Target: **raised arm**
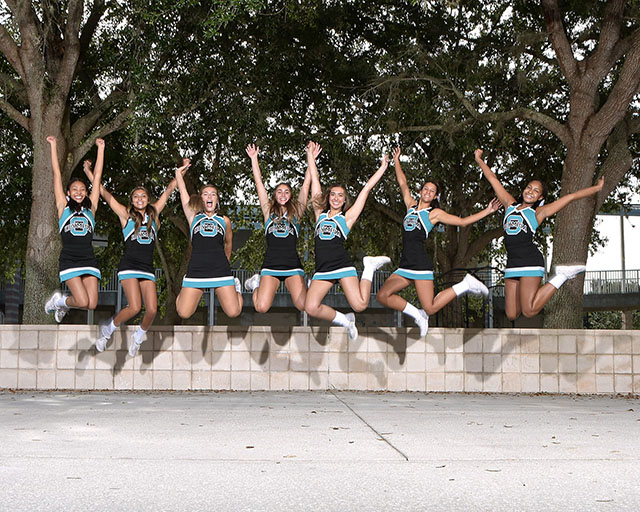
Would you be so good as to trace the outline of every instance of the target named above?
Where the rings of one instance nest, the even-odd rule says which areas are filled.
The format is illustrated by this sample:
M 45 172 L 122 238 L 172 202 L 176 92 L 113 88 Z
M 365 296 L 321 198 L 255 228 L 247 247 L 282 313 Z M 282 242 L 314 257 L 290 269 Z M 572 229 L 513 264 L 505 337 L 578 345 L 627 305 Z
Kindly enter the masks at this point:
M 401 167 L 400 161 L 401 149 L 400 147 L 396 147 L 392 153 L 396 175 L 396 178 L 400 188 L 403 199 L 407 209 L 408 209 L 416 203 L 412 196 L 409 188 L 407 182 L 406 176 Z
M 261 171 L 258 160 L 259 147 L 254 144 L 249 144 L 246 148 L 246 152 L 251 161 L 254 180 L 259 201 L 263 214 L 265 222 L 266 222 L 269 216 L 270 208 L 270 203 L 266 189 L 263 183 Z
M 501 203 L 506 207 L 514 203 L 515 199 L 503 186 L 495 174 L 482 159 L 483 151 L 482 149 L 475 149 L 475 160 L 481 168 L 484 176 L 489 182 Z
M 353 205 L 345 214 L 345 218 L 348 228 L 351 229 L 361 213 L 364 207 L 369 194 L 375 185 L 379 182 L 387 168 L 389 163 L 389 157 L 385 153 L 382 157 L 380 166 L 376 172 L 371 177 L 358 195 Z
M 182 170 L 176 168 L 176 173 L 175 177 L 180 194 L 181 203 L 186 217 L 189 225 L 190 226 L 194 218 L 196 213 L 189 206 L 190 196 L 185 183 Z
M 66 195 L 63 186 L 61 173 L 58 160 L 57 149 L 57 142 L 54 136 L 48 136 L 46 140 L 50 145 L 52 165 L 53 177 L 54 195 L 59 219 L 67 203 Z
M 165 207 L 168 200 L 173 192 L 177 187 L 177 183 L 176 178 L 173 178 L 164 191 L 158 199 L 153 205 L 157 213 L 160 214 Z M 183 177 L 187 170 L 190 166 L 190 159 L 184 157 L 182 161 L 182 166 L 177 169 L 176 172 L 180 171 Z
M 482 219 L 501 208 L 503 204 L 497 199 L 494 197 L 486 208 L 472 215 L 462 218 L 448 213 L 440 209 L 434 209 L 429 216 L 429 220 L 434 224 L 439 222 L 444 224 L 456 226 L 467 226 L 476 222 Z
M 310 175 L 311 183 L 311 197 L 313 201 L 322 194 L 322 188 L 319 179 L 318 170 L 316 164 L 316 159 L 322 150 L 319 144 L 312 141 L 310 141 L 306 147 L 307 161 L 307 169 Z M 313 202 L 313 207 L 316 219 L 316 221 L 322 212 Z
M 306 208 L 309 196 L 309 192 L 311 185 L 312 180 L 310 167 L 308 162 L 307 168 L 305 172 L 304 180 L 299 192 L 298 201 L 303 209 Z M 320 146 L 316 144 L 312 151 L 313 164 L 315 168 L 315 161 L 322 150 Z M 316 176 L 317 174 L 317 167 L 316 170 Z
M 100 182 L 99 188 L 100 194 L 108 205 L 118 217 L 123 228 L 125 226 L 129 216 L 127 208 L 116 200 L 112 194 Z M 94 174 L 91 167 L 92 163 L 90 160 L 85 160 L 83 164 L 83 170 L 88 179 L 93 183 L 94 181 Z
M 573 201 L 584 198 L 597 193 L 603 188 L 604 181 L 604 177 L 601 177 L 598 181 L 596 185 L 582 189 L 572 193 L 566 194 L 554 202 L 541 206 L 536 209 L 536 218 L 539 224 L 548 217 L 553 215 Z
M 90 199 L 92 207 L 92 211 L 95 215 L 99 203 L 101 182 L 103 171 L 104 159 L 105 143 L 103 139 L 97 138 L 95 142 L 97 147 L 97 157 L 92 180 L 91 178 L 92 188 L 90 196 Z

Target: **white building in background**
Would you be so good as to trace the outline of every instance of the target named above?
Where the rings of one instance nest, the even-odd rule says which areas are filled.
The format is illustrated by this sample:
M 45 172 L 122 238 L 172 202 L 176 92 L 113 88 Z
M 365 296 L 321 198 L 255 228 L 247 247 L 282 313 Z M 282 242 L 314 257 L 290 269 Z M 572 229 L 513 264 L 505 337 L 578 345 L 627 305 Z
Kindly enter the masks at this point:
M 636 204 L 629 207 L 627 216 L 623 216 L 619 213 L 603 215 L 597 215 L 595 226 L 603 238 L 608 240 L 603 247 L 598 248 L 596 253 L 588 257 L 587 264 L 587 271 L 606 270 L 629 270 L 640 269 L 640 204 Z

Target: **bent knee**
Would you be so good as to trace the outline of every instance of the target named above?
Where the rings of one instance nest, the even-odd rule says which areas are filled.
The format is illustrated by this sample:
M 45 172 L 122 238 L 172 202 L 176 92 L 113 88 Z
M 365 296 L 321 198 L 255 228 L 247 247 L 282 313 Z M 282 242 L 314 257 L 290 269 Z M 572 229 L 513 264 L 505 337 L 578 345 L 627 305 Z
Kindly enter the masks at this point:
M 535 317 L 538 313 L 539 312 L 529 309 L 523 309 L 522 313 L 526 318 L 530 318 Z
M 381 304 L 386 306 L 390 295 L 388 293 L 379 291 L 376 295 L 376 300 Z
M 519 314 L 517 313 L 510 312 L 506 312 L 506 315 L 509 320 L 514 321 L 518 318 Z
M 268 312 L 271 306 L 272 305 L 265 302 L 259 301 L 254 304 L 255 311 L 258 313 L 264 313 Z
M 354 311 L 359 313 L 365 311 L 363 310 L 367 309 L 368 304 L 364 303 L 357 303 L 353 305 L 351 305 L 351 306 Z

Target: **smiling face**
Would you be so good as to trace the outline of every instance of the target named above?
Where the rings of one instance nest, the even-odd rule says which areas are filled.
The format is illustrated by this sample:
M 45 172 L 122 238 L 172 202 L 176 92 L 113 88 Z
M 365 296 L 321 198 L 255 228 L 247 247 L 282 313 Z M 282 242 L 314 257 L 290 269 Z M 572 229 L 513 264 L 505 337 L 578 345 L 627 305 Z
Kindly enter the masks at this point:
M 329 204 L 332 210 L 342 210 L 342 209 L 346 202 L 346 192 L 344 188 L 338 186 L 330 188 L 329 197 Z
M 200 195 L 202 200 L 205 213 L 215 213 L 219 201 L 218 192 L 216 188 L 211 186 L 207 186 L 202 190 Z
M 542 183 L 538 180 L 534 180 L 529 182 L 525 188 L 522 195 L 525 204 L 533 204 L 540 200 L 544 197 L 544 188 Z
M 69 186 L 67 190 L 67 195 L 72 199 L 78 203 L 82 203 L 87 196 L 87 188 L 83 181 L 78 180 L 74 180 Z
M 283 183 L 277 186 L 274 193 L 276 203 L 280 206 L 284 206 L 288 202 L 289 202 L 292 196 L 292 191 L 289 185 Z
M 421 202 L 429 204 L 437 197 L 438 193 L 438 188 L 436 184 L 432 182 L 426 182 L 422 187 L 420 191 L 420 198 Z
M 131 203 L 134 208 L 139 211 L 144 211 L 149 203 L 149 197 L 147 192 L 143 187 L 135 189 L 134 190 L 131 195 Z

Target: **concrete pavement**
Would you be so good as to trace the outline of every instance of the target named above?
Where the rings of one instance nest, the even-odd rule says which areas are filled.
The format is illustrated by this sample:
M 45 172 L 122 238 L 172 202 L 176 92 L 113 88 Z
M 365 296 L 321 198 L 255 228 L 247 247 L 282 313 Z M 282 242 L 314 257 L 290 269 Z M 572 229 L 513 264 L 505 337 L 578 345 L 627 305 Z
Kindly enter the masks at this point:
M 294 510 L 595 510 L 599 511 L 640 509 L 640 399 L 603 396 L 517 395 L 319 392 L 119 393 L 1 392 L 0 401 L 0 510 Z

